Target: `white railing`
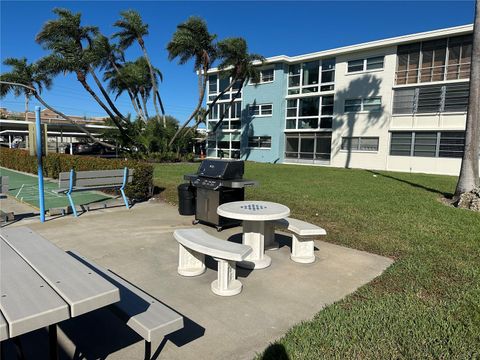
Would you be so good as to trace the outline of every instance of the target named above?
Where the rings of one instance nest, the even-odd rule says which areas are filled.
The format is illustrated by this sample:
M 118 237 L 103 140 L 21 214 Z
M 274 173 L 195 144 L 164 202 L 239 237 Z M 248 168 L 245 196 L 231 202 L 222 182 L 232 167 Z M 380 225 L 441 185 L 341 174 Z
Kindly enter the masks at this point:
M 395 74 L 395 84 L 399 85 L 421 83 L 427 82 L 453 80 L 468 79 L 470 74 L 470 62 L 464 63 L 445 65 L 426 67 L 402 70 L 397 70 Z

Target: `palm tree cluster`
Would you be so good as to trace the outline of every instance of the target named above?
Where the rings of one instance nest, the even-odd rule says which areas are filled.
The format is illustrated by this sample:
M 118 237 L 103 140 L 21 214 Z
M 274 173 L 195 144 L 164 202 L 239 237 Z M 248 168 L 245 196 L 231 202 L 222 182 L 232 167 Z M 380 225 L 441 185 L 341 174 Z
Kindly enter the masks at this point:
M 116 94 L 115 101 L 124 91 L 128 94 L 138 118 L 148 121 L 147 102 L 152 98 L 156 111 L 157 120 L 160 121 L 160 111 L 163 115 L 163 126 L 166 126 L 164 109 L 158 89 L 158 84 L 162 79 L 162 73 L 151 64 L 145 45 L 144 37 L 148 34 L 148 25 L 143 22 L 139 14 L 132 10 L 121 12 L 121 17 L 114 25 L 118 30 L 110 39 L 100 33 L 98 27 L 82 25 L 80 13 L 74 13 L 66 9 L 56 8 L 52 11 L 57 17 L 46 22 L 36 37 L 36 42 L 51 52 L 36 62 L 29 64 L 26 59 L 6 59 L 3 64 L 11 66 L 11 71 L 0 75 L 1 97 L 12 91 L 16 97 L 24 93 L 26 100 L 32 95 L 46 107 L 52 110 L 68 121 L 75 122 L 38 98 L 43 87 L 50 88 L 54 76 L 71 73 L 88 93 L 104 110 L 112 123 L 117 127 L 124 142 L 136 143 L 133 135 L 129 133 L 132 128 L 129 117 L 120 112 L 110 94 Z M 136 42 L 140 47 L 144 55 L 133 61 L 125 61 L 124 51 Z M 103 81 L 108 81 L 107 90 L 97 74 L 103 71 Z M 91 77 L 101 94 L 100 96 L 88 81 Z M 115 44 L 111 39 L 119 40 Z M 41 83 L 35 80 L 42 78 Z M 92 140 L 99 141 L 90 135 Z
M 223 114 L 220 114 L 220 118 L 213 131 L 215 131 L 220 127 L 227 112 L 241 92 L 244 85 L 250 79 L 258 83 L 259 71 L 258 65 L 264 62 L 265 58 L 257 54 L 250 54 L 245 39 L 241 38 L 229 38 L 216 42 L 216 35 L 209 33 L 207 25 L 203 19 L 196 16 L 192 16 L 184 22 L 178 25 L 176 30 L 167 46 L 170 61 L 178 58 L 179 64 L 184 64 L 191 60 L 194 60 L 194 70 L 198 75 L 198 91 L 199 95 L 197 104 L 193 112 L 170 140 L 171 145 L 191 121 L 195 119 L 194 129 L 201 123 L 205 121 L 206 117 L 211 111 L 219 99 L 237 83 L 237 90 Z M 232 79 L 230 83 L 208 106 L 203 112 L 202 105 L 204 100 L 208 76 L 208 71 L 216 60 L 220 62 L 219 69 L 224 70 L 221 75 Z
M 33 96 L 46 107 L 77 126 L 82 131 L 88 134 L 93 141 L 100 142 L 67 116 L 46 103 L 39 95 L 43 88 L 50 88 L 53 78 L 61 74 L 73 74 L 82 87 L 108 115 L 109 122 L 119 130 L 120 139 L 119 143 L 141 147 L 143 142 L 139 140 L 141 130 L 150 127 L 132 123 L 128 114 L 124 115 L 115 104 L 120 95 L 127 93 L 138 119 L 145 123 L 149 121 L 148 104 L 152 100 L 155 110 L 155 121 L 167 128 L 167 120 L 158 87 L 163 78 L 161 71 L 153 66 L 147 51 L 144 38 L 148 35 L 148 24 L 144 23 L 139 13 L 133 10 L 122 11 L 119 19 L 113 24 L 118 30 L 110 38 L 102 34 L 97 26 L 82 25 L 81 14 L 66 9 L 56 8 L 52 11 L 57 17 L 46 22 L 36 36 L 35 41 L 51 53 L 34 63 L 28 63 L 26 59 L 8 59 L 3 63 L 12 67 L 11 71 L 0 75 L 1 97 L 12 91 L 15 96 L 25 95 L 27 105 L 29 97 Z M 186 121 L 171 136 L 166 148 L 171 148 L 182 132 L 187 129 L 182 136 L 195 131 L 206 118 L 221 97 L 235 85 L 236 92 L 216 126 L 215 130 L 220 126 L 229 108 L 240 94 L 243 86 L 249 79 L 257 80 L 259 76 L 258 65 L 265 60 L 262 56 L 249 53 L 246 41 L 242 38 L 228 38 L 217 42 L 216 35 L 210 33 L 206 23 L 202 18 L 192 16 L 178 26 L 167 46 L 169 60 L 177 59 L 181 65 L 193 60 L 194 70 L 198 75 L 198 101 L 193 111 Z M 202 105 L 205 95 L 209 69 L 217 60 L 224 76 L 231 78 L 231 83 L 204 109 Z M 134 44 L 138 45 L 143 55 L 132 61 L 125 60 L 125 51 Z M 187 128 L 193 119 L 194 126 Z

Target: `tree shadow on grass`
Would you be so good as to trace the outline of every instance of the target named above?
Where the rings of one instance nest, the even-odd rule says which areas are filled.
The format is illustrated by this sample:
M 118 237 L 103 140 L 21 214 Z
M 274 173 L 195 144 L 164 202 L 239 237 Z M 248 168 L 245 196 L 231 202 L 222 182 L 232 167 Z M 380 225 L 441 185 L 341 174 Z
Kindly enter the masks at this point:
M 450 199 L 451 198 L 453 197 L 453 193 L 445 192 L 426 186 L 406 180 L 389 175 L 381 173 L 376 171 L 370 170 L 366 170 L 366 171 L 378 176 L 380 176 L 400 182 L 411 186 L 415 188 L 422 189 L 432 193 L 438 194 Z
M 267 347 L 267 348 L 263 354 L 261 355 L 260 359 L 265 360 L 290 360 L 290 358 L 287 353 L 284 346 L 283 345 L 278 343 L 274 343 Z

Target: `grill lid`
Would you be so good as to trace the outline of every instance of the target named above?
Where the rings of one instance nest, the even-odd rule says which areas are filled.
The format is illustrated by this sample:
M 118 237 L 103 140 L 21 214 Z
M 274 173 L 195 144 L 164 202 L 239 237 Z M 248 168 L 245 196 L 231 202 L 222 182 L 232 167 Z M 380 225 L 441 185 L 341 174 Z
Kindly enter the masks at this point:
M 210 159 L 203 160 L 197 172 L 198 176 L 220 179 L 242 179 L 244 172 L 244 161 L 240 160 L 230 160 Z

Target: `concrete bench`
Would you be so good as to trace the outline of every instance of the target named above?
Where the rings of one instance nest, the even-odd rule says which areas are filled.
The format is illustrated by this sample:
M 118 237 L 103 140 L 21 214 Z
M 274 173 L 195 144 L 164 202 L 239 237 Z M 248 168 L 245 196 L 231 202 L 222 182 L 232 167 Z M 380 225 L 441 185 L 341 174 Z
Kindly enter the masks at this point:
M 167 335 L 183 328 L 184 327 L 183 316 L 174 311 L 156 299 L 124 279 L 114 273 L 87 259 L 74 251 L 68 252 L 78 260 L 82 262 L 114 285 L 120 289 L 120 301 L 111 305 L 113 311 L 117 315 L 133 330 L 143 338 L 145 342 L 145 359 L 150 359 L 151 355 L 151 341 L 160 341 Z
M 287 218 L 273 221 L 274 225 L 281 228 L 285 228 L 291 232 L 292 232 L 292 250 L 290 258 L 294 261 L 300 263 L 311 263 L 315 261 L 314 248 L 314 238 L 321 235 L 326 235 L 326 231 L 322 228 L 316 225 L 296 219 L 290 218 Z
M 204 273 L 206 269 L 205 262 L 205 254 L 213 257 L 218 263 L 218 278 L 211 285 L 211 290 L 216 294 L 222 296 L 232 296 L 240 293 L 242 289 L 242 285 L 240 281 L 236 279 L 236 262 L 244 260 L 253 251 L 250 246 L 235 243 L 222 240 L 208 234 L 203 229 L 182 229 L 174 231 L 174 236 L 179 244 L 179 260 L 178 273 L 183 276 L 196 276 Z
M 73 199 L 71 196 L 72 192 L 119 188 L 123 198 L 126 207 L 129 208 L 129 203 L 124 191 L 127 184 L 132 182 L 134 169 L 123 168 L 125 169 L 113 170 L 79 171 L 70 170 L 70 172 L 63 172 L 59 174 L 59 189 L 54 192 L 66 194 L 68 198 L 75 217 L 78 217 Z

